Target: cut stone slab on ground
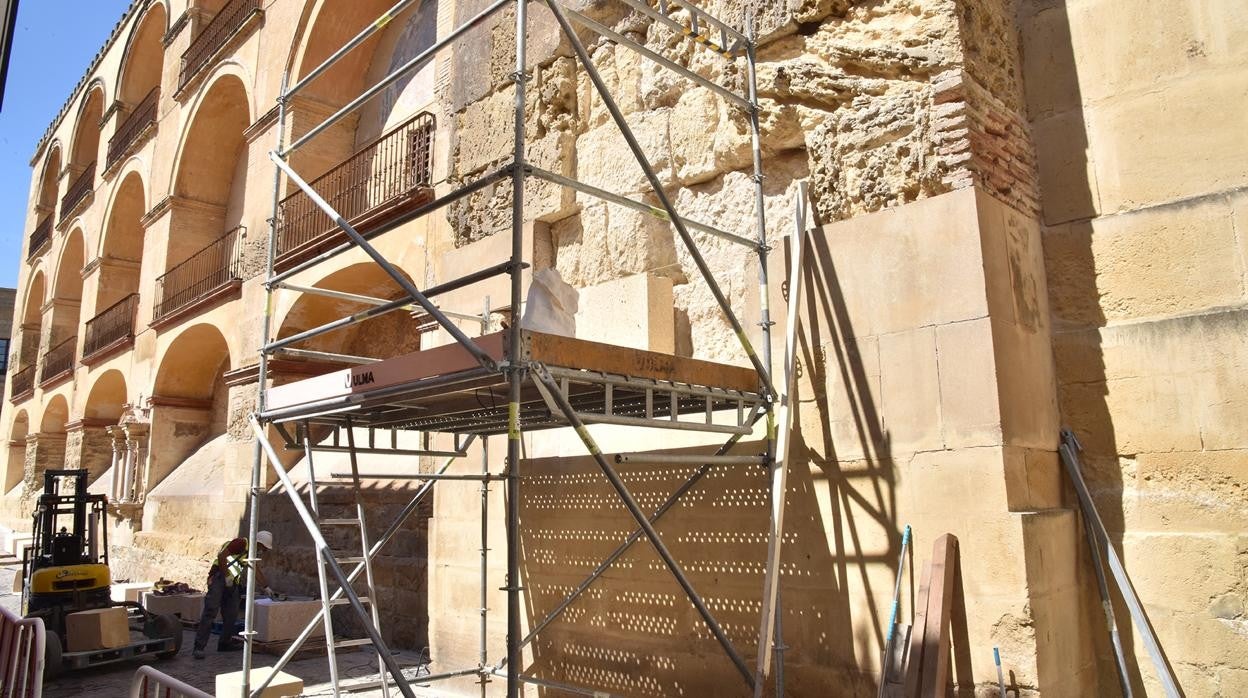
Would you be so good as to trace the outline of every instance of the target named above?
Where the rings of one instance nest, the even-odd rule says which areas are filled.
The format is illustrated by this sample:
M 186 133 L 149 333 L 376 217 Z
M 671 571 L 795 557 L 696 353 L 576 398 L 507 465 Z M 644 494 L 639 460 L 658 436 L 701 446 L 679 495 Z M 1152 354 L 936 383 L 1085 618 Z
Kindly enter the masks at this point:
M 44 682 L 44 698 L 112 698 L 127 695 L 137 667 L 148 664 L 162 672 L 210 694 L 215 692 L 217 675 L 241 671 L 242 652 L 214 652 L 212 643 L 204 660 L 193 660 L 191 653 L 195 632 L 188 628 L 184 632 L 182 650 L 176 657 L 160 662 L 151 657 L 141 661 L 125 662 L 67 674 Z M 289 663 L 283 671 L 304 680 L 304 696 L 331 696 L 327 663 L 323 654 L 318 653 Z M 376 657 L 372 652 L 361 652 L 339 655 L 339 672 L 344 682 L 375 676 L 377 669 Z M 0 589 L 10 588 L 14 577 L 20 574 L 20 563 L 0 566 Z M 413 652 L 400 652 L 397 656 L 398 662 L 411 676 L 415 676 L 420 654 Z M 15 612 L 20 612 L 20 594 L 0 594 L 0 605 Z M 255 663 L 257 667 L 272 666 L 278 657 L 258 653 Z M 351 693 L 360 697 L 381 696 L 380 690 Z

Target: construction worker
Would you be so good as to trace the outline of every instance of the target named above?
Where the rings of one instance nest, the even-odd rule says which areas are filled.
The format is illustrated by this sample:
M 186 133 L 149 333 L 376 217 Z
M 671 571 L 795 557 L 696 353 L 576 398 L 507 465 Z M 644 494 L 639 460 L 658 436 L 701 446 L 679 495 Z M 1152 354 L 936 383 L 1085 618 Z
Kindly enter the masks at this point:
M 246 538 L 235 538 L 222 545 L 208 574 L 203 610 L 197 629 L 193 653 L 195 659 L 203 659 L 213 624 L 219 611 L 222 618 L 222 630 L 217 649 L 222 652 L 240 650 L 243 644 L 231 638 L 237 618 L 242 594 L 246 588 L 248 568 L 255 571 L 257 584 L 263 588 L 263 593 L 271 597 L 274 593 L 260 569 L 248 563 L 248 542 Z M 273 547 L 273 535 L 268 531 L 259 531 L 255 539 L 259 545 L 270 551 Z

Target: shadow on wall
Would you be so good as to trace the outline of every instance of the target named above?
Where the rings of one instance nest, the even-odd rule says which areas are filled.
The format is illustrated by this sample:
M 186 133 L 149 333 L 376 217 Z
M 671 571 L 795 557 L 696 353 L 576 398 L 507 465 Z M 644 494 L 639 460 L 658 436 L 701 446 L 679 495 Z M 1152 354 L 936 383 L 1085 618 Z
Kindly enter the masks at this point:
M 1085 448 L 1084 475 L 1115 548 L 1123 555 L 1124 513 L 1124 475 L 1110 407 L 1103 342 L 1099 329 L 1106 325 L 1097 278 L 1097 267 L 1092 244 L 1092 219 L 1097 218 L 1100 205 L 1089 158 L 1091 150 L 1072 35 L 1070 11 L 1066 3 L 1049 3 L 1019 13 L 1024 45 L 1028 105 L 1039 161 L 1042 186 L 1045 260 L 1053 311 L 1054 347 L 1060 416 L 1063 424 L 1073 429 Z M 1116 669 L 1097 594 L 1092 560 L 1085 536 L 1080 535 L 1078 559 L 1085 627 L 1097 629 L 1091 634 L 1101 695 L 1117 695 Z M 1135 633 L 1119 594 L 1112 594 L 1134 692 L 1145 693 L 1137 655 L 1129 650 L 1135 645 Z M 1066 502 L 1076 502 L 1069 480 L 1063 476 Z
M 805 435 L 822 434 L 820 443 L 808 443 L 796 432 L 786 502 L 786 530 L 782 560 L 783 638 L 786 645 L 786 694 L 805 695 L 875 696 L 875 674 L 890 608 L 876 600 L 890 597 L 900 548 L 895 472 L 865 366 L 850 340 L 854 335 L 828 251 L 816 242 L 806 261 L 806 322 L 801 335 L 798 424 L 836 412 L 853 423 L 863 457 L 840 461 L 828 428 L 804 428 Z M 540 678 L 637 696 L 749 694 L 745 683 L 649 542 L 642 538 L 535 640 L 529 674 Z M 766 557 L 769 495 L 765 471 L 737 466 L 712 469 L 655 527 L 748 665 L 754 664 Z M 544 619 L 637 529 L 593 460 L 587 456 L 526 461 L 522 565 L 531 628 Z M 688 467 L 618 466 L 622 477 L 644 510 L 654 512 L 695 472 Z M 829 371 L 840 372 L 839 381 L 849 387 L 849 414 L 830 402 L 826 389 Z M 738 444 L 734 453 L 761 453 L 764 443 Z

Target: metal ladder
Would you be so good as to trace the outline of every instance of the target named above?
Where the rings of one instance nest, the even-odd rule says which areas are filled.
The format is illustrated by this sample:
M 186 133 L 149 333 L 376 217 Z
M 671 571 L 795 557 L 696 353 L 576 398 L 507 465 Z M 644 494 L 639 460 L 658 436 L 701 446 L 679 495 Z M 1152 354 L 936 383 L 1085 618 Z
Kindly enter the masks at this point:
M 314 463 L 311 425 L 305 422 L 303 426 L 303 449 L 307 458 L 310 508 L 313 518 L 324 534 L 326 529 L 344 527 L 356 527 L 359 533 L 360 547 L 359 555 L 334 552 L 334 558 L 338 565 L 364 563 L 366 593 L 358 599 L 368 607 L 374 628 L 380 632 L 380 615 L 377 607 L 372 558 L 368 552 L 371 548 L 366 522 L 364 501 L 360 489 L 360 477 L 353 428 L 348 418 L 345 430 L 350 463 L 351 484 L 356 512 L 355 518 L 322 518 L 318 492 L 320 487 L 343 486 L 318 483 Z M 333 607 L 350 605 L 350 601 L 347 597 L 333 599 L 326 559 L 317 555 L 318 578 L 331 685 L 334 697 L 339 698 L 342 687 L 336 658 L 337 650 L 374 644 L 369 637 L 338 640 L 335 635 L 331 611 Z M 381 653 L 388 648 L 376 647 L 382 695 L 386 698 L 390 697 L 390 685 L 385 661 Z

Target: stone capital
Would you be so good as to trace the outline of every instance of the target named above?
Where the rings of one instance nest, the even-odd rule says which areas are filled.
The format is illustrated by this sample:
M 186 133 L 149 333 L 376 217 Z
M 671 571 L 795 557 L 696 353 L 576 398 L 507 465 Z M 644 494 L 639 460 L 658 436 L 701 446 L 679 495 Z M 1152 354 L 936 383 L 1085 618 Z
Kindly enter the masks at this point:
M 26 442 L 28 447 L 36 446 L 40 444 L 57 445 L 63 445 L 66 441 L 66 434 L 60 433 L 37 432 L 29 434 L 26 438 Z
M 213 404 L 211 399 L 201 399 L 154 395 L 148 398 L 148 408 L 165 407 L 180 409 L 202 410 L 205 411 L 211 410 Z
M 87 418 L 83 418 L 67 422 L 66 429 L 68 433 L 83 431 L 105 431 L 108 427 L 113 425 L 113 420 L 96 418 Z
M 81 307 L 81 299 L 76 299 L 54 298 L 44 304 L 40 310 L 45 314 L 59 309 L 66 310 L 72 310 Z
M 175 212 L 199 212 L 211 215 L 220 215 L 224 214 L 225 207 L 221 205 L 176 195 L 170 195 L 159 201 L 145 214 L 140 218 L 140 224 L 145 230 L 151 227 L 162 218 Z
M 84 280 L 89 278 L 93 274 L 99 271 L 105 270 L 128 271 L 139 271 L 141 268 L 141 262 L 113 257 L 105 253 L 104 255 L 95 257 L 88 262 L 83 268 L 82 273 Z

